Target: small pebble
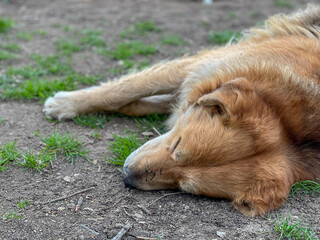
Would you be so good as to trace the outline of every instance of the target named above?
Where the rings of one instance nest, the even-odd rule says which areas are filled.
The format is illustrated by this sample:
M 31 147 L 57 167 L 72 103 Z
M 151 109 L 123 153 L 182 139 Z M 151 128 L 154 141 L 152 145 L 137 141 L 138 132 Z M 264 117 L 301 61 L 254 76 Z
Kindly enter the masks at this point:
M 48 196 L 50 196 L 54 194 L 53 192 L 48 190 L 44 190 L 43 195 Z
M 68 209 L 72 209 L 76 206 L 72 203 L 68 204 L 67 203 L 67 207 Z
M 150 137 L 154 135 L 152 132 L 142 132 L 141 135 L 143 136 Z
M 75 179 L 74 177 L 66 176 L 63 178 L 64 181 L 72 183 L 76 180 Z
M 222 238 L 224 238 L 226 235 L 226 233 L 224 232 L 217 231 L 217 235 Z
M 79 174 L 75 173 L 74 176 L 76 179 L 79 178 L 81 178 L 81 174 Z
M 135 216 L 135 217 L 139 218 L 143 218 L 144 217 L 140 214 L 136 213 Z
M 95 210 L 91 208 L 84 208 L 84 210 L 87 210 L 93 212 Z

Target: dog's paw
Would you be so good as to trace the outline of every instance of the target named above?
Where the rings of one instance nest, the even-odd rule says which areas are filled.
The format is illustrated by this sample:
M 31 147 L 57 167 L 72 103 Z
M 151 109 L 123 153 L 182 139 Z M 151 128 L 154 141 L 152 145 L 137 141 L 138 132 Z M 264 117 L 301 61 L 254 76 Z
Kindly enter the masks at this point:
M 52 97 L 48 98 L 45 102 L 43 112 L 45 113 L 46 117 L 60 120 L 65 119 L 69 119 L 74 117 L 78 115 L 77 111 L 77 107 L 75 101 L 75 95 L 74 97 L 75 92 L 66 92 L 62 91 L 57 93 Z

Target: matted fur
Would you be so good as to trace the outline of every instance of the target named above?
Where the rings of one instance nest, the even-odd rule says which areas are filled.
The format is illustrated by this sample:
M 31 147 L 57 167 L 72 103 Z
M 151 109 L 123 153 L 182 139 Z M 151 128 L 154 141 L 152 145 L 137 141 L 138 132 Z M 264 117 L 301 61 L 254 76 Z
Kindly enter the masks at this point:
M 132 74 L 94 88 L 71 92 L 61 92 L 46 101 L 44 111 L 47 116 L 60 119 L 71 118 L 80 114 L 101 111 L 124 113 L 130 115 L 141 115 L 153 113 L 172 113 L 168 122 L 169 132 L 148 142 L 129 156 L 123 168 L 123 176 L 126 184 L 143 190 L 174 188 L 179 188 L 190 193 L 230 199 L 235 207 L 248 216 L 260 215 L 279 207 L 286 201 L 291 185 L 298 181 L 310 179 L 314 180 L 320 176 L 320 10 L 318 6 L 310 5 L 307 9 L 299 11 L 291 15 L 280 14 L 270 18 L 263 28 L 254 28 L 237 44 L 218 49 L 203 51 L 197 55 L 160 63 L 144 71 Z

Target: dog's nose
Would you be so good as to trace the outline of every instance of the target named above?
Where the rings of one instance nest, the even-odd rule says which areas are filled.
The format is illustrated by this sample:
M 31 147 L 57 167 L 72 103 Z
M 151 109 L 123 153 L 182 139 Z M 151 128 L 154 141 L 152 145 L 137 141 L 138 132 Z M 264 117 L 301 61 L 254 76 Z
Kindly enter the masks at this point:
M 122 175 L 125 186 L 129 188 L 135 188 L 134 184 L 134 180 L 133 175 L 129 168 L 126 166 L 124 166 L 122 170 Z
M 132 162 L 135 156 L 138 151 L 138 148 L 137 150 L 131 153 L 127 158 L 125 162 L 122 170 L 122 174 L 123 180 L 125 184 L 126 187 L 131 188 L 135 188 L 135 178 L 133 170 L 130 169 L 130 166 L 132 169 Z

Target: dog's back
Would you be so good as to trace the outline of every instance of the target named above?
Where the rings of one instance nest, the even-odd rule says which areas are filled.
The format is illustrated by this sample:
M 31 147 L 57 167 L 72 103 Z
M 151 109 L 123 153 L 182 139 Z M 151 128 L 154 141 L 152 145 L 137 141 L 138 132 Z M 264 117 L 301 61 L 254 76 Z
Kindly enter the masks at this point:
M 320 7 L 316 5 L 310 5 L 306 9 L 300 10 L 290 15 L 280 14 L 274 16 L 267 20 L 264 27 L 259 27 L 253 28 L 247 33 L 245 33 L 246 37 L 245 38 L 253 42 L 265 40 L 271 38 L 289 36 L 302 36 L 307 37 L 311 39 L 320 39 Z
M 283 92 L 284 99 L 278 99 L 284 103 L 279 113 L 283 119 L 282 123 L 287 124 L 286 131 L 295 147 L 292 154 L 294 156 L 298 156 L 292 158 L 293 162 L 297 170 L 296 175 L 301 179 L 315 178 L 320 176 L 320 91 L 320 6 L 310 5 L 305 10 L 301 10 L 291 15 L 280 14 L 270 18 L 266 23 L 263 29 L 254 29 L 245 37 L 252 42 L 259 42 L 270 39 L 287 39 L 290 37 L 290 42 L 283 41 L 279 43 L 279 47 L 285 49 L 282 54 L 288 54 L 290 61 L 288 62 L 288 70 L 296 74 L 290 77 Z M 277 59 L 281 59 L 280 55 Z M 287 98 L 288 94 L 291 98 Z

